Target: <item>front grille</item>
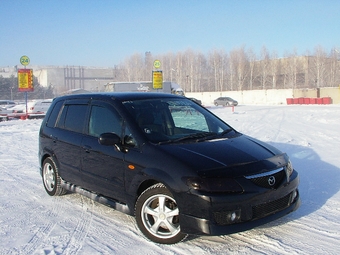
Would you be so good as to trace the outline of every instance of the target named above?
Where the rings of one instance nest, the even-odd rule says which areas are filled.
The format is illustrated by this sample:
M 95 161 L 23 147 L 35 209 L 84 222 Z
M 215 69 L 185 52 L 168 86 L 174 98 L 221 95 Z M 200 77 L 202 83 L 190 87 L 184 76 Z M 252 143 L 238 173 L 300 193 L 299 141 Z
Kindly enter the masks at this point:
M 226 225 L 230 224 L 228 220 L 227 219 L 228 213 L 230 212 L 215 212 L 213 213 L 214 217 L 215 220 L 218 225 Z
M 282 210 L 289 206 L 289 202 L 290 200 L 291 194 L 289 194 L 277 200 L 262 204 L 252 207 L 253 219 L 261 218 L 265 216 Z
M 284 168 L 281 168 L 276 170 L 260 174 L 248 176 L 244 176 L 248 179 L 255 184 L 261 187 L 266 188 L 274 189 L 278 188 L 284 179 L 286 175 Z
M 290 205 L 291 195 L 292 193 L 289 194 L 279 199 L 270 202 L 257 205 L 252 207 L 252 218 L 247 220 L 253 220 L 265 217 L 266 216 L 282 210 L 286 208 Z M 213 217 L 215 221 L 218 225 L 228 225 L 242 221 L 241 217 L 240 219 L 241 210 L 235 210 L 235 212 L 239 215 L 237 220 L 233 222 L 230 222 L 230 215 L 231 211 L 219 211 L 213 212 Z

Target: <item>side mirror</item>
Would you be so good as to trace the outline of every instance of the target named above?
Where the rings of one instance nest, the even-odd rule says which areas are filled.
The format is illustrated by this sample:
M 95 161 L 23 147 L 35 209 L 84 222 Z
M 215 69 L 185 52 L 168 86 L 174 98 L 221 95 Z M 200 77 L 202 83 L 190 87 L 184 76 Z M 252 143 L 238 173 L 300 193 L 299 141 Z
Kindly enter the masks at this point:
M 101 145 L 110 146 L 116 146 L 120 147 L 121 143 L 121 139 L 120 138 L 117 134 L 113 133 L 104 133 L 99 136 L 98 141 Z

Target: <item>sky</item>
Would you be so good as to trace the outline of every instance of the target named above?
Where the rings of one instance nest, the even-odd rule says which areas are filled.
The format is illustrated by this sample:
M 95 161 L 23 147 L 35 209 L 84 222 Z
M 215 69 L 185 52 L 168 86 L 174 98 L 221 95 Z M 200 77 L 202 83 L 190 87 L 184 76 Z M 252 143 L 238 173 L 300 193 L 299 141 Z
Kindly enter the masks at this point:
M 64 0 L 2 0 L 0 8 L 0 67 L 20 65 L 20 57 L 24 55 L 29 57 L 31 65 L 45 65 L 62 66 L 69 65 L 82 66 L 115 67 L 134 54 L 149 52 L 154 56 L 185 51 L 189 49 L 206 54 L 216 49 L 228 52 L 242 47 L 253 50 L 259 56 L 263 47 L 280 57 L 295 52 L 301 55 L 314 51 L 315 47 L 320 46 L 329 52 L 340 47 L 339 37 L 340 25 L 339 11 L 340 1 L 334 0 L 198 0 L 120 0 Z

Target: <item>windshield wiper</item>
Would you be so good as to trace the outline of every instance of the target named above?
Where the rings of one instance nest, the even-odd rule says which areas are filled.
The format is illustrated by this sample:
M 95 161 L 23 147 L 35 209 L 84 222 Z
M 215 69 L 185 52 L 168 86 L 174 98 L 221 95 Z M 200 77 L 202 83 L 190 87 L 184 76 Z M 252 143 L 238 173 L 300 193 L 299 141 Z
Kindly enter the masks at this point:
M 228 128 L 230 129 L 227 129 L 220 133 L 219 136 L 222 136 L 229 133 L 230 132 L 234 130 L 232 128 Z
M 186 140 L 198 139 L 195 141 L 198 142 L 204 140 L 206 140 L 201 138 L 206 138 L 212 135 L 216 135 L 216 133 L 212 132 L 199 132 L 197 133 L 189 134 L 189 135 L 175 139 L 176 140 L 172 140 L 173 143 L 174 141 L 174 143 Z

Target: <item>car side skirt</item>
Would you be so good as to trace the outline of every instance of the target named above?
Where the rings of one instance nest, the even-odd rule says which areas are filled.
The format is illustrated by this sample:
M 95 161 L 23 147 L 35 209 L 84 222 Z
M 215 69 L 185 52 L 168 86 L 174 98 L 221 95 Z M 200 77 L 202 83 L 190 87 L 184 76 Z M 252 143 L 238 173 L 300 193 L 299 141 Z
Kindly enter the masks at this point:
M 92 192 L 82 188 L 79 186 L 64 181 L 61 185 L 63 188 L 69 191 L 73 192 L 78 193 L 91 199 L 95 201 L 108 206 L 116 210 L 127 214 L 132 215 L 132 213 L 128 205 L 119 202 L 104 196 Z

